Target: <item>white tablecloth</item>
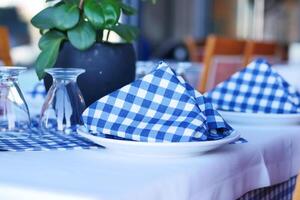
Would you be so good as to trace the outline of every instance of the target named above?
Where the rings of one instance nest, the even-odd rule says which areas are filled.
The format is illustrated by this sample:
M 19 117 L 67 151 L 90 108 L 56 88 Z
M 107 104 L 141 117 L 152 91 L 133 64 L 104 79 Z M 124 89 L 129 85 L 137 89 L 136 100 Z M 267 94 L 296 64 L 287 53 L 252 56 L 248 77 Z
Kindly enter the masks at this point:
M 104 149 L 94 150 L 84 150 L 16 153 L 12 152 L 0 152 L 0 199 L 76 199 L 131 200 L 137 199 L 150 200 L 201 200 L 209 199 L 214 200 L 233 200 L 253 189 L 271 185 L 284 181 L 297 174 L 300 168 L 300 126 L 288 127 L 278 127 L 271 128 L 236 127 L 249 142 L 249 143 L 228 145 L 215 151 L 197 157 L 172 159 L 131 157 L 114 154 Z

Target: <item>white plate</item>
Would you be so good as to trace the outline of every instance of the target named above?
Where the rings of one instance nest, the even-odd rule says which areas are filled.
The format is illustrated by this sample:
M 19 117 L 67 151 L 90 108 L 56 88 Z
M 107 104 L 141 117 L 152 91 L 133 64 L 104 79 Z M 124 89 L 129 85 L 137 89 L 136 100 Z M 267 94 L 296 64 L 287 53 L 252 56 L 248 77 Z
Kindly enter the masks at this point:
M 256 113 L 248 113 L 238 112 L 222 111 L 218 110 L 218 111 L 225 120 L 226 121 L 230 124 L 235 125 L 233 124 L 242 125 L 258 125 L 267 126 L 271 125 L 274 126 L 291 125 L 300 125 L 300 114 L 276 114 Z
M 238 140 L 240 136 L 235 130 L 228 136 L 222 139 L 214 141 L 192 142 L 168 143 L 152 143 L 131 141 L 111 139 L 95 136 L 87 132 L 85 127 L 80 126 L 77 130 L 78 134 L 90 140 L 99 145 L 103 146 L 109 150 L 119 153 L 125 154 L 136 155 L 162 157 L 177 157 L 194 156 L 220 147 L 234 141 Z

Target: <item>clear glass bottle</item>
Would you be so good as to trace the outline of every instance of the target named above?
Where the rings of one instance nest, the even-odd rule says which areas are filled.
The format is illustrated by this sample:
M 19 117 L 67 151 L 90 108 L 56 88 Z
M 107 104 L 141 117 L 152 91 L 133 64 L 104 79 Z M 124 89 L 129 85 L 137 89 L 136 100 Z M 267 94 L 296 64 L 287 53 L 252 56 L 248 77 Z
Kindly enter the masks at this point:
M 26 70 L 26 67 L 2 66 L 0 68 L 0 139 L 16 139 L 25 138 L 30 136 L 30 117 L 28 107 L 25 100 L 23 95 L 18 85 L 18 77 L 20 73 Z
M 85 103 L 81 92 L 77 84 L 77 77 L 86 71 L 84 69 L 74 68 L 52 68 L 45 71 L 53 77 L 53 83 L 47 94 L 46 99 L 43 105 L 40 118 L 40 126 L 43 132 L 47 131 L 52 130 L 62 133 L 68 134 L 76 132 L 76 127 L 83 124 L 81 119 L 81 115 L 85 108 Z

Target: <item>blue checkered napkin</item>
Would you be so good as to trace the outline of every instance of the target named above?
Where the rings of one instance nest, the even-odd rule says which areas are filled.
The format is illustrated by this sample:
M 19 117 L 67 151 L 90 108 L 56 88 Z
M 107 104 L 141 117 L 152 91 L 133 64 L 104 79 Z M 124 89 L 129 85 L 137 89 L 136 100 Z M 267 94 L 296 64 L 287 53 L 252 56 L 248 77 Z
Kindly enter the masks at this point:
M 43 134 L 42 140 L 40 137 L 40 131 L 35 126 L 32 130 L 32 134 L 29 138 L 21 139 L 0 139 L 0 151 L 13 151 L 17 152 L 26 151 L 40 151 L 59 150 L 63 150 L 84 149 L 95 149 L 101 147 L 77 135 L 66 135 L 55 133 L 53 130 Z
M 230 134 L 232 129 L 212 107 L 211 103 L 207 103 L 205 98 L 188 84 L 180 77 L 176 76 L 175 72 L 164 63 L 160 63 L 154 71 L 147 75 L 102 98 L 94 103 L 85 110 L 82 116 L 86 127 L 93 132 L 97 132 L 101 134 L 110 135 L 135 141 L 152 142 L 177 142 L 198 141 L 215 140 L 223 138 Z
M 283 79 L 280 75 L 276 73 L 266 61 L 262 59 L 259 59 L 254 61 L 241 71 L 236 73 L 225 81 L 219 84 L 212 90 L 205 94 L 209 100 L 210 99 L 217 109 L 229 111 L 263 113 L 300 113 L 300 94 Z

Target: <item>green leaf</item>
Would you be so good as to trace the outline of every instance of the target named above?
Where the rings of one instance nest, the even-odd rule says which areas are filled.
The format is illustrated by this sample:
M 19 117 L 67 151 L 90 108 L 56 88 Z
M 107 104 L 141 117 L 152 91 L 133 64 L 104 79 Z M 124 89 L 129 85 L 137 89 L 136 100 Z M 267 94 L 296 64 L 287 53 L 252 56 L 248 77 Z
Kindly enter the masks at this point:
M 73 27 L 78 23 L 80 15 L 79 12 L 79 8 L 76 6 L 78 5 L 70 4 L 62 4 L 52 8 L 54 8 L 53 18 L 53 22 L 56 28 L 60 29 L 61 30 L 65 30 L 69 29 Z
M 126 15 L 132 15 L 136 14 L 136 9 L 135 8 L 121 2 L 120 5 L 121 8 L 123 13 Z
M 40 49 L 43 50 L 49 48 L 47 47 L 53 44 L 53 42 L 54 42 L 58 40 L 62 40 L 66 39 L 66 36 L 61 32 L 55 30 L 51 30 L 49 31 L 43 35 L 42 36 L 39 41 L 39 45 L 38 43 Z
M 96 39 L 96 32 L 92 26 L 88 21 L 80 21 L 75 27 L 67 32 L 68 37 L 72 45 L 78 49 L 83 50 L 87 49 L 93 45 L 95 43 Z
M 37 14 L 31 19 L 31 24 L 36 27 L 40 29 L 50 29 L 54 27 L 54 24 L 52 18 L 54 14 L 54 9 L 53 7 L 49 7 L 41 11 Z
M 101 2 L 105 19 L 105 24 L 107 29 L 108 28 L 115 25 L 118 21 L 120 16 L 121 10 L 119 5 L 116 1 L 112 0 L 104 0 Z
M 35 67 L 37 75 L 40 80 L 44 77 L 45 73 L 44 71 L 45 69 L 53 67 L 56 61 L 59 51 L 60 46 L 63 40 L 63 38 L 61 37 L 53 38 L 51 37 L 52 38 L 46 41 L 48 42 L 42 42 L 42 44 L 40 44 L 43 48 L 42 47 L 42 51 L 39 55 L 35 63 Z M 49 34 L 47 37 L 50 37 Z M 54 34 L 56 33 L 52 33 L 50 34 Z M 45 37 L 44 40 L 46 40 Z
M 122 38 L 127 42 L 130 42 L 136 38 L 138 34 L 138 29 L 136 27 L 128 25 L 122 24 L 118 24 L 118 25 L 111 28 L 110 30 L 111 30 L 115 32 Z
M 79 5 L 80 0 L 64 0 L 64 2 L 68 3 L 73 4 Z
M 97 30 L 96 35 L 96 42 L 102 42 L 103 40 L 103 34 L 104 34 L 103 30 Z
M 93 26 L 97 29 L 100 29 L 104 27 L 105 23 L 105 19 L 104 14 L 100 1 L 96 0 L 86 0 L 84 4 L 84 13 Z

